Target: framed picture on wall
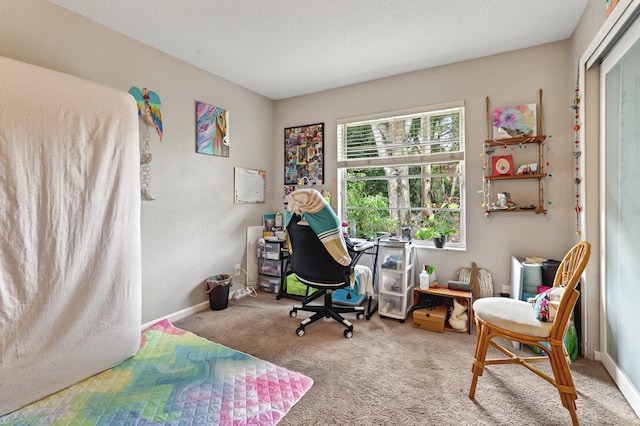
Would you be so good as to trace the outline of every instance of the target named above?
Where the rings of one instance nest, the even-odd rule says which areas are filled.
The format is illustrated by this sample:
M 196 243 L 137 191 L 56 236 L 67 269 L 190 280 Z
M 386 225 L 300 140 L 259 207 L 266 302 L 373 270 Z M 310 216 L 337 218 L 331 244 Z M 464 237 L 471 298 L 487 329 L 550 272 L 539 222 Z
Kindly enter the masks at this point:
M 216 156 L 229 157 L 229 134 L 228 129 L 229 111 L 200 101 L 196 101 L 196 153 L 205 154 Z
M 537 135 L 537 123 L 536 104 L 519 105 L 519 106 L 495 108 L 493 111 L 493 139 L 496 140 L 520 137 L 529 137 Z
M 285 175 L 284 177 L 285 185 L 322 185 L 324 181 L 324 161 L 323 157 L 324 145 L 324 123 L 313 124 L 284 128 L 284 135 L 285 154 L 284 163 Z

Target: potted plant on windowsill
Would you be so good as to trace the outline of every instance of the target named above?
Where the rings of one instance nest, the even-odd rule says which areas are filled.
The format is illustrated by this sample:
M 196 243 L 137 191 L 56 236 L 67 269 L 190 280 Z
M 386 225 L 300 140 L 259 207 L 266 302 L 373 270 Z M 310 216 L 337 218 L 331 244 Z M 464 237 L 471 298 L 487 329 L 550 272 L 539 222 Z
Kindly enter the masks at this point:
M 434 213 L 429 216 L 425 223 L 425 226 L 418 229 L 416 233 L 416 238 L 424 240 L 432 240 L 436 248 L 442 248 L 450 235 L 456 234 L 457 230 L 449 217 L 449 210 L 442 210 Z M 451 203 L 446 203 L 441 207 L 446 208 L 454 208 L 458 206 Z
M 439 248 L 445 247 L 444 246 L 448 236 L 456 233 L 456 229 L 451 228 L 449 224 L 445 221 L 440 222 L 435 222 L 432 226 L 421 228 L 416 232 L 416 237 L 420 239 L 431 239 L 436 247 Z

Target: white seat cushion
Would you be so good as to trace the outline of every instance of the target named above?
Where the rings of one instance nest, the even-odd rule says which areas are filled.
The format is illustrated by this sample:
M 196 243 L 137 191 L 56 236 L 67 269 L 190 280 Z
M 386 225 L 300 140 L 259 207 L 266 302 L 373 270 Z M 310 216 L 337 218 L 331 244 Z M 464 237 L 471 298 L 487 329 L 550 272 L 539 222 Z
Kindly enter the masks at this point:
M 475 300 L 473 304 L 473 311 L 480 319 L 504 329 L 517 333 L 532 336 L 544 338 L 549 337 L 554 322 L 545 322 L 537 320 L 534 311 L 532 304 L 528 302 L 504 297 L 488 297 Z

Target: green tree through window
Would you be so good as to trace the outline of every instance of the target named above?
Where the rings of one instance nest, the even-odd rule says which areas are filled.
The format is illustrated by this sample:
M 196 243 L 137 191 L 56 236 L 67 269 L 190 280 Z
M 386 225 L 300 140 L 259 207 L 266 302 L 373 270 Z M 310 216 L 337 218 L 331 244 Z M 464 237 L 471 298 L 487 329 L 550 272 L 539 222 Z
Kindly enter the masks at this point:
M 453 246 L 464 247 L 464 205 L 462 185 L 464 181 L 464 106 L 458 105 L 399 114 L 392 113 L 377 117 L 345 121 L 338 124 L 338 158 L 340 215 L 355 225 L 356 237 L 372 238 L 380 231 L 399 233 L 401 228 L 410 227 L 414 237 L 424 235 L 417 231 L 436 222 L 444 222 L 456 231 L 448 238 Z

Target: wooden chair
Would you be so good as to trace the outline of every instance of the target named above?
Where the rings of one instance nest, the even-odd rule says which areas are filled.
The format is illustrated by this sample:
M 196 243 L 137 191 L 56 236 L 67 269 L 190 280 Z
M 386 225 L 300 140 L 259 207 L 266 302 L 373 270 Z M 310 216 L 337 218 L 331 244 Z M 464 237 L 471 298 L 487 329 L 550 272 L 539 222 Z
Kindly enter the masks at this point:
M 569 412 L 574 425 L 578 425 L 575 402 L 577 395 L 570 371 L 568 355 L 563 342 L 579 293 L 575 288 L 590 256 L 590 243 L 581 241 L 569 251 L 561 262 L 554 279 L 554 287 L 564 287 L 557 312 L 553 321 L 541 321 L 537 319 L 532 303 L 503 297 L 489 297 L 476 300 L 473 305 L 474 316 L 477 328 L 477 340 L 472 369 L 473 375 L 468 398 L 474 399 L 478 377 L 483 374 L 485 366 L 495 364 L 520 364 L 546 380 L 558 390 L 563 405 Z M 520 357 L 493 339 L 502 338 L 537 348 L 548 355 Z M 507 356 L 494 359 L 486 359 L 489 345 L 493 346 Z M 533 366 L 532 362 L 550 362 L 552 376 Z

